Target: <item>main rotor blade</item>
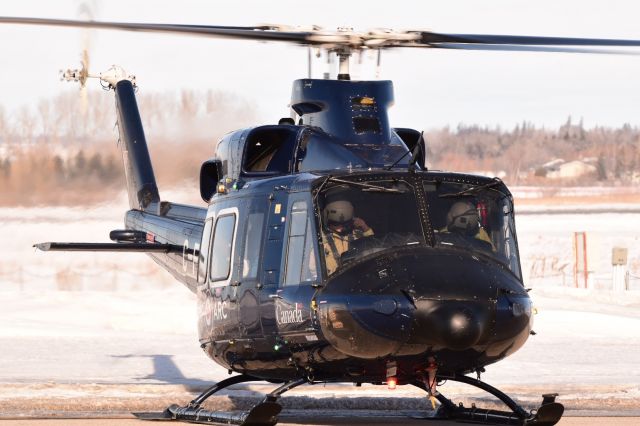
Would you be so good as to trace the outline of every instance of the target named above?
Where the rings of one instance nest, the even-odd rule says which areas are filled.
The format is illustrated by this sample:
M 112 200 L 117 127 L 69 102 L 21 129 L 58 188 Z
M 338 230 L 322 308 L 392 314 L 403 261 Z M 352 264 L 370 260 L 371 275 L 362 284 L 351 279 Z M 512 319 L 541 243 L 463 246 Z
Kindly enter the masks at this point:
M 305 44 L 319 44 L 308 39 L 315 33 L 307 32 L 280 31 L 273 27 L 265 26 L 248 27 L 171 24 L 129 23 L 98 21 L 86 21 L 57 19 L 14 17 L 0 17 L 0 23 L 13 24 L 22 24 L 44 26 L 53 26 L 123 30 L 144 32 L 177 33 L 226 38 L 245 39 L 261 41 L 284 41 Z
M 510 45 L 471 44 L 459 43 L 439 43 L 434 45 L 415 45 L 412 47 L 417 47 L 443 49 L 470 50 L 481 51 L 500 51 L 523 52 L 544 52 L 567 53 L 609 54 L 618 55 L 640 55 L 640 51 L 637 52 L 626 50 L 603 49 L 593 48 L 542 46 Z
M 640 40 L 523 36 L 479 34 L 446 34 L 423 31 L 375 31 L 367 32 L 311 30 L 305 31 L 292 31 L 287 27 L 268 25 L 250 27 L 172 24 L 132 23 L 15 17 L 0 17 L 0 23 L 13 24 L 41 25 L 120 30 L 195 35 L 222 38 L 264 41 L 278 41 L 309 45 L 330 47 L 335 49 L 346 48 L 348 52 L 352 50 L 389 48 L 396 47 L 417 47 L 459 49 L 585 53 L 630 54 L 635 53 L 606 49 L 593 49 L 588 47 L 640 47 Z
M 569 37 L 550 37 L 528 36 L 476 34 L 446 34 L 427 32 L 421 32 L 422 37 L 420 42 L 437 47 L 441 43 L 448 43 L 502 45 L 539 46 L 592 46 L 615 47 L 640 47 L 640 40 L 622 39 L 573 38 Z

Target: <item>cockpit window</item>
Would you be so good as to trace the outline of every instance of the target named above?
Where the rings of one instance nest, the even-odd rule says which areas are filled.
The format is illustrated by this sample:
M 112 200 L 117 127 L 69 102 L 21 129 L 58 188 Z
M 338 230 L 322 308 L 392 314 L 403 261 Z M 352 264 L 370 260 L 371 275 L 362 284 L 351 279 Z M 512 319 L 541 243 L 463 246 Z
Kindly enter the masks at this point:
M 246 173 L 268 173 L 273 174 L 288 173 L 291 167 L 290 160 L 292 157 L 297 136 L 297 130 L 294 128 L 266 126 L 268 127 L 257 128 L 251 131 L 247 138 L 245 151 L 243 159 L 243 171 Z
M 472 184 L 448 182 L 423 182 L 429 206 L 429 214 L 434 233 L 436 248 L 452 247 L 475 251 L 491 257 L 506 265 L 516 276 L 521 277 L 515 237 L 512 202 L 510 197 L 500 189 L 502 185 L 498 180 L 483 184 Z
M 328 276 L 347 265 L 369 255 L 393 248 L 424 243 L 424 235 L 419 217 L 413 186 L 402 180 L 387 180 L 357 181 L 328 178 L 317 198 L 321 225 L 322 249 Z

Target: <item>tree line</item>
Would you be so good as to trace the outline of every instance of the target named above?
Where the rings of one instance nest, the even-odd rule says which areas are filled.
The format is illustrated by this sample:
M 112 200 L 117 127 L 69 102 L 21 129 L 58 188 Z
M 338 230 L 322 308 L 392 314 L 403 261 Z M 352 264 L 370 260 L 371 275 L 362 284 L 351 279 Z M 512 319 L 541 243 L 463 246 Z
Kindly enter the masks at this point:
M 428 146 L 428 163 L 431 167 L 446 170 L 477 171 L 487 171 L 504 175 L 504 180 L 509 184 L 564 185 L 627 184 L 637 183 L 640 178 L 640 128 L 628 124 L 615 128 L 597 126 L 587 130 L 581 121 L 575 122 L 569 117 L 565 124 L 556 129 L 549 129 L 524 122 L 511 129 L 493 128 L 475 125 L 460 125 L 454 129 L 448 128 L 436 129 L 425 133 Z M 594 165 L 598 171 L 594 174 L 577 179 L 553 180 L 545 179 L 545 173 L 541 173 L 541 167 L 555 158 L 567 161 L 584 160 Z
M 0 205 L 60 204 L 101 201 L 124 188 L 121 154 L 116 146 L 117 134 L 113 97 L 100 93 L 90 92 L 85 100 L 74 90 L 41 102 L 36 106 L 9 113 L 0 106 Z M 485 173 L 502 176 L 508 185 L 589 185 L 632 184 L 640 182 L 640 128 L 627 124 L 619 128 L 597 127 L 586 129 L 581 121 L 575 122 L 569 117 L 565 124 L 554 130 L 524 122 L 509 129 L 476 125 L 464 125 L 431 129 L 425 132 L 428 149 L 428 166 L 432 169 Z M 204 92 L 183 91 L 177 92 L 138 94 L 138 102 L 160 188 L 192 186 L 196 194 L 199 168 L 202 161 L 213 156 L 215 143 L 225 132 L 259 123 L 258 112 L 247 101 L 225 92 L 208 91 Z M 578 179 L 550 180 L 540 170 L 544 164 L 558 158 L 568 161 L 585 159 L 596 166 L 597 173 Z
M 53 98 L 40 101 L 36 106 L 24 107 L 10 113 L 0 106 L 0 205 L 25 205 L 87 203 L 103 201 L 124 189 L 123 165 L 119 149 L 113 96 L 104 93 L 88 91 L 86 99 L 75 90 L 71 90 Z M 160 187 L 192 185 L 197 194 L 197 180 L 201 162 L 213 156 L 216 141 L 229 129 L 246 127 L 256 122 L 257 110 L 245 100 L 223 91 L 204 91 L 183 90 L 163 93 L 137 93 L 137 99 L 147 140 Z

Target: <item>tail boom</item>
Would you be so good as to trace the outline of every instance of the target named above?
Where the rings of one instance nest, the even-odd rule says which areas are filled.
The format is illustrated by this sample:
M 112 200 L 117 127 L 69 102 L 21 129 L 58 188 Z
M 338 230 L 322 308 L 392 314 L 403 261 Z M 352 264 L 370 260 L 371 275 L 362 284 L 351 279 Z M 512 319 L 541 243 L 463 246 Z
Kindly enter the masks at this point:
M 160 198 L 139 112 L 135 96 L 134 84 L 129 79 L 122 79 L 114 85 L 120 144 L 123 156 L 126 181 L 130 207 L 137 210 L 157 210 Z

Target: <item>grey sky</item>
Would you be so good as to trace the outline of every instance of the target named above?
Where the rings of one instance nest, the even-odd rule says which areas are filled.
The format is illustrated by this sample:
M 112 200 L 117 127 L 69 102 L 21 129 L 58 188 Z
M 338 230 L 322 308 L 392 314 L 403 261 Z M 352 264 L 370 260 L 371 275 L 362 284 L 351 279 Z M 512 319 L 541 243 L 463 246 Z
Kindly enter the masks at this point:
M 626 122 L 640 124 L 640 56 L 611 56 L 537 53 L 471 52 L 403 49 L 383 53 L 382 78 L 393 79 L 396 90 L 396 104 L 391 111 L 392 125 L 422 129 L 465 122 L 509 127 L 524 120 L 547 126 L 557 126 L 570 115 L 577 119 L 583 117 L 588 128 L 597 125 L 617 126 Z M 0 30 L 0 76 L 2 80 L 0 103 L 10 114 L 24 104 L 34 105 L 39 98 L 76 88 L 58 81 L 58 69 L 78 66 L 83 36 L 89 34 L 92 50 L 92 69 L 97 73 L 116 63 L 138 76 L 140 90 L 153 92 L 184 88 L 229 90 L 255 102 L 265 121 L 272 122 L 287 114 L 292 79 L 306 77 L 306 49 L 301 47 L 192 37 L 67 29 L 2 26 Z M 96 19 L 141 22 L 168 22 L 231 25 L 251 25 L 261 23 L 280 23 L 296 25 L 351 26 L 360 29 L 379 27 L 457 32 L 621 38 L 640 38 L 640 28 L 637 22 L 640 4 L 633 1 L 477 1 L 326 1 L 312 2 L 288 1 L 136 1 L 92 1 Z M 2 2 L 0 14 L 10 16 L 77 18 L 80 0 L 45 1 L 22 0 L 18 2 Z M 364 65 L 354 71 L 362 77 L 371 76 L 374 60 L 365 58 Z M 316 78 L 324 68 L 316 64 Z

